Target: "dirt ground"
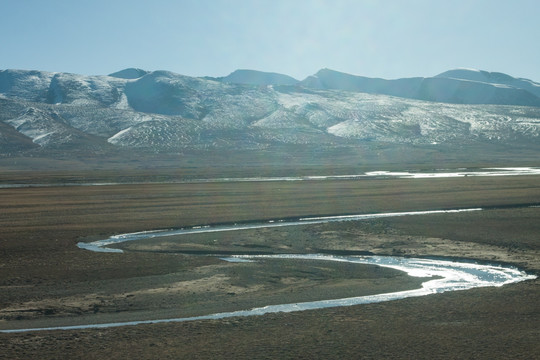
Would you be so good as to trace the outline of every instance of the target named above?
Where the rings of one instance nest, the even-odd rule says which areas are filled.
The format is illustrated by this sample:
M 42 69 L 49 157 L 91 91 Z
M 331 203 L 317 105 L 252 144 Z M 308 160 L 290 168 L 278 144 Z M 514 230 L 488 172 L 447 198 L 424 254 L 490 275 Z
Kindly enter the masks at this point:
M 540 203 L 540 176 L 414 180 L 397 179 L 302 182 L 124 185 L 113 186 L 0 189 L 2 212 L 0 219 L 0 323 L 2 329 L 90 322 L 103 322 L 191 316 L 271 304 L 370 294 L 418 287 L 422 279 L 411 278 L 397 271 L 362 265 L 298 261 L 292 263 L 277 260 L 254 263 L 228 263 L 204 253 L 364 253 L 412 256 L 443 256 L 509 263 L 536 274 L 540 273 L 540 208 L 522 205 Z M 0 359 L 185 358 L 375 358 L 533 359 L 540 354 L 540 280 L 535 280 L 497 288 L 484 288 L 360 306 L 251 317 L 103 329 L 0 334 Z M 103 238 L 118 233 L 240 221 L 264 220 L 300 216 L 422 210 L 481 206 L 494 207 L 480 212 L 416 216 L 212 234 L 203 234 L 121 244 L 125 254 L 95 253 L 78 249 L 75 243 Z

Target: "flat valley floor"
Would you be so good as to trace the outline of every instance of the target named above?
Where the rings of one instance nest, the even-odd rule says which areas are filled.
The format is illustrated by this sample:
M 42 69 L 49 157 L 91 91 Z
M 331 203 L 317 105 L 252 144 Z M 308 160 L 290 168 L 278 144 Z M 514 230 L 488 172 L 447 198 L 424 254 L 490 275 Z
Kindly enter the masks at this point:
M 192 316 L 283 303 L 363 295 L 417 288 L 423 279 L 411 278 L 398 271 L 362 265 L 302 261 L 286 262 L 277 260 L 254 263 L 227 263 L 212 254 L 305 253 L 363 254 L 448 257 L 512 264 L 533 274 L 540 274 L 540 176 L 517 176 L 509 177 L 469 177 L 446 179 L 369 179 L 355 180 L 130 184 L 99 186 L 56 186 L 0 189 L 0 329 Z M 0 333 L 0 359 L 166 359 L 343 358 L 508 359 L 532 359 L 540 355 L 540 280 L 536 279 L 498 288 L 488 287 L 366 305 L 239 318 L 81 330 L 16 333 Z M 249 221 L 266 221 L 296 217 L 462 208 L 485 207 L 478 212 L 400 217 L 291 227 L 189 235 L 119 244 L 125 253 L 95 253 L 77 248 L 78 241 L 92 241 L 121 233 Z M 2 180 L 17 181 L 25 176 L 39 180 L 40 174 L 15 173 L 2 175 Z M 41 177 L 69 182 L 74 174 L 47 174 Z M 80 173 L 77 179 L 91 175 Z M 104 177 L 114 180 L 110 172 Z

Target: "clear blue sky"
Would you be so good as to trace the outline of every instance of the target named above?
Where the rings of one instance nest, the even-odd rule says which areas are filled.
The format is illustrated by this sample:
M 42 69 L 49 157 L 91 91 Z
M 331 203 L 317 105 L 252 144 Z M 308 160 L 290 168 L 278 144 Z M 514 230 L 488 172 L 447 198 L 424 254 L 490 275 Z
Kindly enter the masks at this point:
M 540 0 L 146 0 L 0 0 L 0 69 L 30 69 L 87 74 L 106 74 L 130 67 L 154 70 L 162 69 L 193 76 L 223 76 L 239 68 L 283 73 L 301 79 L 325 68 L 371 77 L 394 78 L 416 76 L 432 76 L 449 69 L 461 67 L 504 72 L 514 76 L 540 81 Z

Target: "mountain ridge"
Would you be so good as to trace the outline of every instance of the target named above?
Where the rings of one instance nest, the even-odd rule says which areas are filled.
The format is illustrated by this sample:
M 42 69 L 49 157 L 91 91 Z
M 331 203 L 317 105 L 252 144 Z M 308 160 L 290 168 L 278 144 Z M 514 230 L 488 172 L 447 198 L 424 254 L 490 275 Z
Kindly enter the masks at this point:
M 532 81 L 497 75 L 492 80 L 507 83 L 495 84 L 468 79 L 473 75 L 463 71 L 443 73 L 431 78 L 410 78 L 391 80 L 366 78 L 324 69 L 300 82 L 282 83 L 291 79 L 272 73 L 241 71 L 240 75 L 255 75 L 255 83 L 236 83 L 217 78 L 191 77 L 164 70 L 147 72 L 139 69 L 125 69 L 111 75 L 91 76 L 30 70 L 1 70 L 0 76 L 0 155 L 57 149 L 99 152 L 108 149 L 135 149 L 152 152 L 176 152 L 188 149 L 202 150 L 215 149 L 265 149 L 278 145 L 292 145 L 326 148 L 384 143 L 435 146 L 440 143 L 455 146 L 476 143 L 537 146 L 540 138 L 540 107 L 535 105 L 535 95 L 519 86 L 538 86 Z
M 446 75 L 456 75 L 455 71 L 449 71 L 433 77 L 419 77 L 390 80 L 358 76 L 327 69 L 323 69 L 302 81 L 301 85 L 310 88 L 343 90 L 395 96 L 413 99 L 448 103 L 469 104 L 488 104 L 509 105 L 540 106 L 540 85 L 533 82 L 517 79 L 505 74 L 507 80 L 503 83 L 492 83 L 484 81 L 477 81 L 467 78 L 458 78 Z

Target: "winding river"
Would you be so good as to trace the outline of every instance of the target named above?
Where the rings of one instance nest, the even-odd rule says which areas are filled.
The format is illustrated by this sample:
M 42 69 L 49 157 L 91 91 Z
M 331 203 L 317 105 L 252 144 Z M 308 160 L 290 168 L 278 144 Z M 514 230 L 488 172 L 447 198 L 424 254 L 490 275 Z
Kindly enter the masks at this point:
M 112 252 L 123 253 L 122 249 L 110 248 L 107 246 L 130 241 L 191 234 L 202 233 L 233 231 L 291 226 L 310 225 L 333 222 L 352 221 L 391 217 L 451 213 L 479 211 L 483 208 L 467 208 L 465 209 L 442 210 L 399 212 L 332 216 L 316 217 L 305 217 L 296 219 L 278 220 L 270 220 L 266 222 L 238 224 L 218 225 L 214 226 L 206 225 L 196 226 L 189 228 L 155 230 L 115 235 L 105 239 L 88 243 L 80 242 L 76 245 L 80 248 L 96 252 Z
M 414 277 L 431 277 L 432 279 L 423 283 L 421 288 L 412 290 L 356 297 L 285 304 L 273 305 L 238 311 L 217 313 L 192 317 L 148 320 L 95 324 L 85 324 L 70 326 L 1 330 L 2 333 L 29 332 L 51 330 L 67 330 L 104 328 L 146 324 L 181 322 L 198 320 L 219 319 L 231 317 L 261 315 L 270 313 L 299 311 L 373 303 L 427 295 L 441 292 L 472 289 L 477 287 L 498 286 L 537 278 L 511 266 L 473 263 L 469 261 L 452 261 L 440 259 L 430 259 L 384 256 L 339 256 L 315 254 L 282 254 L 280 255 L 238 255 L 222 258 L 224 261 L 235 262 L 256 261 L 264 258 L 323 260 L 375 265 L 403 271 Z M 107 247 L 107 246 L 129 241 L 207 232 L 217 232 L 276 227 L 307 225 L 341 221 L 355 221 L 375 218 L 478 211 L 482 208 L 469 208 L 467 209 L 442 210 L 385 213 L 301 218 L 290 220 L 273 220 L 262 223 L 236 224 L 212 226 L 199 226 L 183 229 L 170 229 L 115 235 L 103 240 L 78 244 L 79 248 L 97 252 L 122 252 L 122 250 Z

